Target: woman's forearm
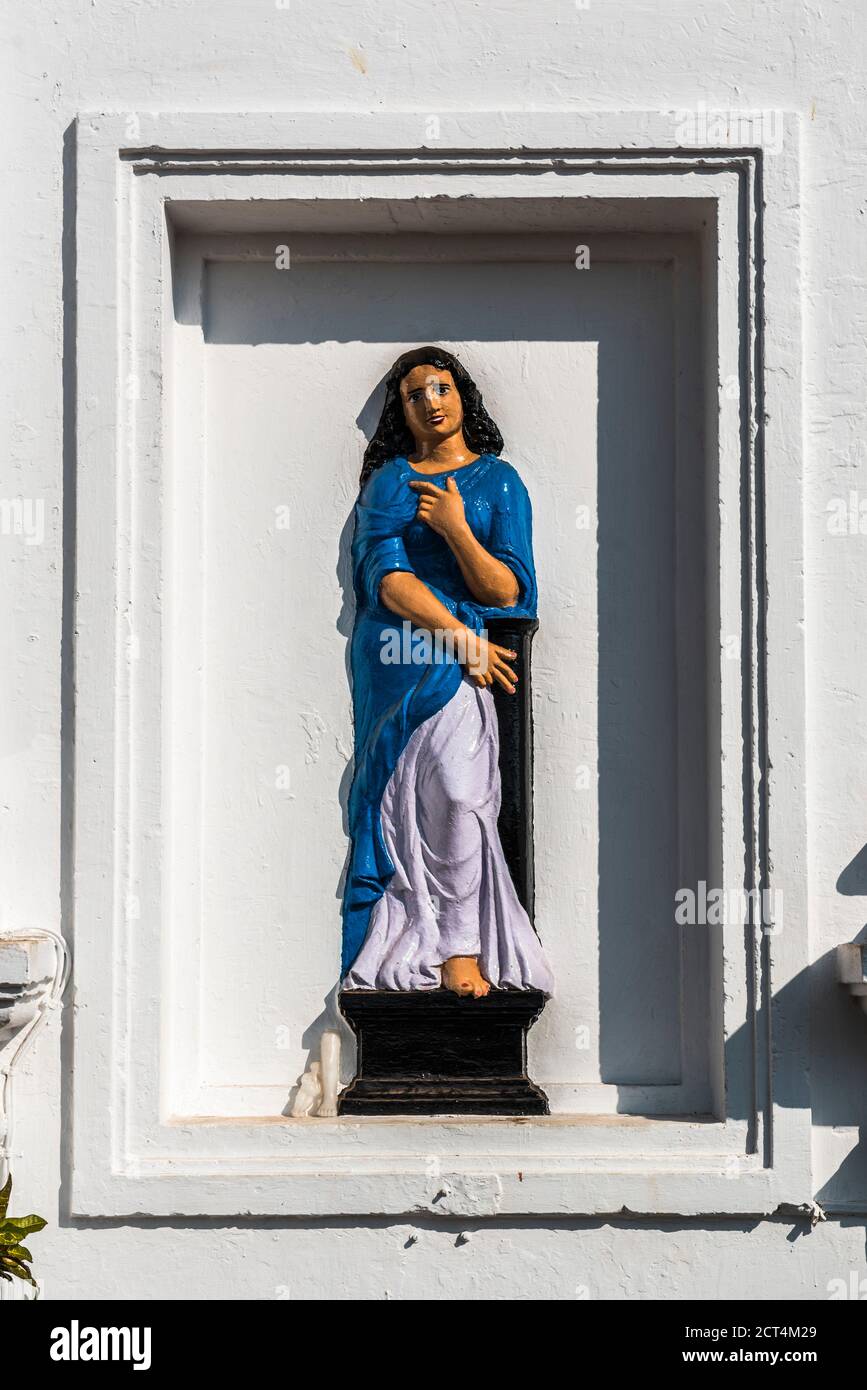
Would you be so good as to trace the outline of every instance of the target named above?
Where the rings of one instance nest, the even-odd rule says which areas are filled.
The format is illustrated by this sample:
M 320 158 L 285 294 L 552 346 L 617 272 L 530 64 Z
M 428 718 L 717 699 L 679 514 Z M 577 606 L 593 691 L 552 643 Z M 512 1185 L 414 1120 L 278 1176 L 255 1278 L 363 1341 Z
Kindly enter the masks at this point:
M 384 605 L 400 617 L 436 634 L 447 632 L 451 634 L 456 658 L 479 687 L 492 686 L 495 682 L 509 693 L 515 694 L 518 678 L 512 666 L 516 653 L 489 640 L 460 622 L 416 575 L 402 571 L 392 571 L 384 576 L 379 587 L 379 596 Z
M 445 537 L 460 567 L 464 580 L 477 602 L 496 607 L 513 607 L 519 598 L 519 585 L 513 572 L 503 563 L 488 553 L 474 535 L 468 524 Z
M 385 606 L 400 617 L 412 621 L 416 626 L 433 631 L 467 632 L 466 628 L 416 575 L 402 571 L 393 571 L 385 575 L 380 585 L 380 598 Z

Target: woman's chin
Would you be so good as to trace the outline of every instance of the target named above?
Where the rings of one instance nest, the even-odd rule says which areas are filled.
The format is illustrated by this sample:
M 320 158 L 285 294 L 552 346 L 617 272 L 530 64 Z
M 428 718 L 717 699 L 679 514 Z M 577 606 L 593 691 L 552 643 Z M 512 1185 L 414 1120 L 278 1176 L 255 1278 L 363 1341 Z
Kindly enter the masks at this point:
M 424 438 L 420 442 L 428 445 L 443 442 L 459 433 L 461 427 L 448 421 L 444 421 L 436 425 L 428 425 Z

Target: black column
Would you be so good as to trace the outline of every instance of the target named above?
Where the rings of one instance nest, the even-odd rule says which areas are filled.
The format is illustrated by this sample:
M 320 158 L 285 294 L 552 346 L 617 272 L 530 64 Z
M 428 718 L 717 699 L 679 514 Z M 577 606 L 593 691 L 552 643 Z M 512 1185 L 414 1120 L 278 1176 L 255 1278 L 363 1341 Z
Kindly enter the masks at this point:
M 502 797 L 498 826 L 505 857 L 520 900 L 530 918 L 534 922 L 533 756 L 533 736 L 531 644 L 539 625 L 537 618 L 495 618 L 486 622 L 489 640 L 519 653 L 513 667 L 519 678 L 516 694 L 510 694 L 497 684 L 492 687 L 498 720 L 500 750 L 499 757 Z

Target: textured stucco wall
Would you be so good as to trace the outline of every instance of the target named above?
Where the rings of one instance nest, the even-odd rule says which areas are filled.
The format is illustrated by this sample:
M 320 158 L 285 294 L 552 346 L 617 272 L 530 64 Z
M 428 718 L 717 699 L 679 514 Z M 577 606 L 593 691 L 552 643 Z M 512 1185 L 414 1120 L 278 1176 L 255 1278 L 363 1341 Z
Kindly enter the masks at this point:
M 44 501 L 44 543 L 0 535 L 4 603 L 0 620 L 0 668 L 4 673 L 0 751 L 0 924 L 59 927 L 61 887 L 60 645 L 62 578 L 62 255 L 64 134 L 78 110 L 415 109 L 426 114 L 473 109 L 793 109 L 804 115 L 803 196 L 807 492 L 806 500 L 810 874 L 816 1198 L 867 1205 L 867 1018 L 849 1005 L 833 979 L 832 948 L 864 931 L 867 754 L 867 626 L 864 617 L 867 534 L 834 534 L 827 524 L 833 498 L 867 510 L 867 446 L 863 445 L 867 290 L 864 263 L 867 32 L 857 0 L 830 3 L 604 0 L 429 4 L 411 0 L 383 5 L 285 0 L 213 0 L 209 5 L 70 0 L 64 7 L 8 6 L 5 28 L 5 186 L 11 215 L 4 220 L 4 299 L 4 399 L 9 425 L 0 495 Z M 47 1295 L 282 1296 L 342 1297 L 358 1279 L 369 1297 L 575 1297 L 577 1289 L 614 1297 L 826 1297 L 828 1280 L 864 1270 L 864 1220 L 826 1223 L 792 1241 L 790 1223 L 701 1222 L 654 1228 L 652 1223 L 493 1224 L 459 1243 L 460 1226 L 426 1224 L 414 1232 L 401 1222 L 262 1224 L 240 1229 L 202 1221 L 158 1227 L 113 1221 L 76 1229 L 52 1224 L 62 1202 L 62 1068 L 71 1065 L 55 1016 L 16 1077 L 16 1206 L 53 1219 L 37 1246 Z

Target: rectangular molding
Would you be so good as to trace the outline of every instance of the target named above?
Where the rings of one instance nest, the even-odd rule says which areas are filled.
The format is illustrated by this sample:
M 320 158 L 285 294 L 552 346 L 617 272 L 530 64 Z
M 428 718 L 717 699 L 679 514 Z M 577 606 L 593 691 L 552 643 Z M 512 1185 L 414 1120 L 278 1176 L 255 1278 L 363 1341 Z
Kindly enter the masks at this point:
M 811 1202 L 806 975 L 808 971 L 798 125 L 788 114 L 769 131 L 761 113 L 737 115 L 730 145 L 684 147 L 677 112 L 443 114 L 434 140 L 422 114 L 84 114 L 78 118 L 76 214 L 77 546 L 76 560 L 75 985 L 71 1214 L 82 1216 L 400 1214 L 767 1213 Z M 160 1006 L 169 978 L 171 852 L 162 816 L 165 680 L 160 541 L 165 523 L 163 378 L 172 287 L 170 226 L 227 237 L 227 254 L 262 255 L 262 237 L 291 218 L 301 233 L 406 231 L 483 231 L 493 207 L 515 230 L 558 238 L 571 225 L 613 234 L 669 236 L 707 223 L 717 295 L 709 360 L 717 394 L 711 474 L 718 480 L 719 646 L 709 654 L 719 676 L 718 744 L 719 870 L 725 886 L 769 888 L 783 894 L 784 920 L 770 933 L 757 922 L 721 931 L 716 1002 L 721 1047 L 713 1119 L 582 1113 L 537 1119 L 314 1120 L 178 1117 L 165 1072 L 172 1044 Z

